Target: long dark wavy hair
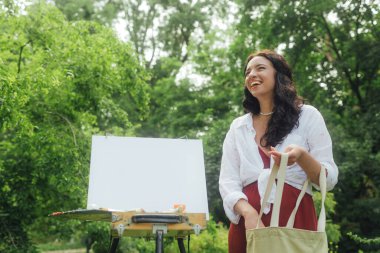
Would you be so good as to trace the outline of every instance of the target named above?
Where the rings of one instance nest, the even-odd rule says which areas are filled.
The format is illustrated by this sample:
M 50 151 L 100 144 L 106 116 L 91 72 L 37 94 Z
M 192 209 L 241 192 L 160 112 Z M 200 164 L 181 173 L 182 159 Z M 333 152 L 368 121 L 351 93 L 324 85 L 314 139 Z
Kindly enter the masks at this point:
M 297 95 L 297 93 L 293 79 L 292 73 L 290 67 L 284 58 L 284 57 L 271 50 L 263 50 L 249 55 L 245 63 L 244 74 L 246 73 L 246 69 L 248 64 L 251 59 L 257 56 L 261 56 L 264 57 L 271 62 L 276 71 L 275 76 L 274 99 L 274 113 L 271 115 L 266 132 L 260 140 L 260 145 L 267 148 L 271 146 L 275 146 L 283 141 L 286 136 L 291 132 L 293 128 L 298 126 L 301 106 L 304 102 L 303 98 Z M 260 111 L 260 105 L 258 101 L 245 86 L 244 91 L 245 99 L 244 97 L 243 106 L 246 111 L 251 113 L 254 115 L 259 115 Z

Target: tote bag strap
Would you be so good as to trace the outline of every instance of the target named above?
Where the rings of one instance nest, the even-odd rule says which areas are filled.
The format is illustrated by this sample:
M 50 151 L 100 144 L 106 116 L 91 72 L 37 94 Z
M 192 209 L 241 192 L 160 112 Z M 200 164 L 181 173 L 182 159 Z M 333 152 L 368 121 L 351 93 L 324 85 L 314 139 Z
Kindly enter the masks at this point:
M 258 219 L 258 221 L 262 218 L 264 208 L 267 204 L 270 193 L 276 177 L 278 173 L 278 178 L 276 190 L 275 201 L 272 213 L 271 222 L 270 227 L 278 227 L 280 204 L 281 206 L 282 195 L 288 159 L 288 155 L 286 153 L 281 155 L 280 167 L 273 165 L 264 196 Z M 319 217 L 318 222 L 318 226 L 317 231 L 321 232 L 325 232 L 326 216 L 325 210 L 326 186 L 326 171 L 324 166 L 321 166 L 321 169 L 319 177 L 319 183 L 321 195 L 321 208 Z M 297 200 L 296 205 L 292 212 L 286 227 L 293 228 L 294 224 L 295 216 L 301 201 L 306 191 L 309 181 L 310 180 L 306 180 L 300 193 Z M 260 223 L 257 222 L 257 229 Z
M 325 204 L 324 206 L 326 195 L 326 170 L 324 166 L 321 166 L 321 169 L 319 178 L 319 182 L 321 194 L 321 208 L 318 221 L 318 226 L 317 231 L 322 232 L 326 231 L 325 230 L 326 217 L 325 208 Z M 296 205 L 292 212 L 290 216 L 286 227 L 289 228 L 293 228 L 294 226 L 295 216 L 297 212 L 299 206 L 302 199 L 305 194 L 309 181 L 309 179 L 307 179 L 304 184 L 301 192 L 297 200 Z
M 257 228 L 259 227 L 259 221 L 261 220 L 263 213 L 263 211 L 268 203 L 268 199 L 273 185 L 275 181 L 275 179 L 281 167 L 283 168 L 282 170 L 285 174 L 288 160 L 288 154 L 282 154 L 281 157 L 280 167 L 278 167 L 275 163 L 273 166 L 271 170 L 271 172 L 267 185 L 261 207 L 260 212 L 258 217 Z M 273 218 L 273 214 L 272 212 L 272 216 Z
M 307 187 L 309 183 L 309 179 L 307 179 L 304 183 L 303 187 L 297 199 L 296 204 L 288 220 L 286 227 L 288 228 L 292 228 L 294 227 L 295 217 L 299 207 L 300 203 L 306 192 Z
M 326 168 L 323 166 L 321 166 L 321 169 L 319 177 L 319 184 L 321 195 L 321 206 L 320 215 L 318 221 L 318 226 L 317 231 L 322 232 L 326 231 L 325 230 L 326 220 L 325 203 L 326 195 Z
M 280 166 L 278 172 L 277 179 L 277 183 L 275 196 L 272 214 L 271 218 L 270 227 L 278 227 L 279 225 L 279 215 L 282 198 L 286 172 L 288 159 L 288 154 L 286 153 L 282 153 L 281 155 L 281 159 Z

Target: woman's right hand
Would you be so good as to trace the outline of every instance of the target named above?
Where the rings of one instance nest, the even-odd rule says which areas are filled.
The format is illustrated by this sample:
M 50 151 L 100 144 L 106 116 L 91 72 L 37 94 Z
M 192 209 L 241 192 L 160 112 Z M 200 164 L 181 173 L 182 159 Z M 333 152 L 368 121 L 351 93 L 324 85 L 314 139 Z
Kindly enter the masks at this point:
M 244 217 L 245 223 L 245 228 L 248 229 L 252 229 L 256 228 L 258 220 L 258 217 L 259 215 L 256 209 L 251 206 L 246 200 L 242 199 L 241 199 L 235 204 L 234 209 L 235 211 Z M 265 227 L 261 220 L 259 222 L 259 227 Z
M 253 210 L 249 212 L 244 215 L 243 215 L 245 222 L 245 229 L 255 229 L 257 226 L 258 218 L 259 214 L 257 212 L 254 208 L 252 208 Z M 260 218 L 259 223 L 259 228 L 261 227 L 265 227 Z

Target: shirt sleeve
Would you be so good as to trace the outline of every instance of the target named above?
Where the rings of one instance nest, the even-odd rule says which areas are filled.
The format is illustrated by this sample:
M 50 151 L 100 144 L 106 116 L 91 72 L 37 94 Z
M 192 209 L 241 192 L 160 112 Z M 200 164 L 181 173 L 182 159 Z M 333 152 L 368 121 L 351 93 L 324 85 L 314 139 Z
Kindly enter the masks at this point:
M 314 108 L 312 117 L 309 122 L 308 140 L 308 144 L 310 149 L 310 153 L 315 159 L 321 163 L 322 167 L 326 168 L 327 176 L 326 181 L 327 191 L 332 190 L 336 184 L 338 180 L 338 169 L 333 159 L 332 144 L 331 138 L 326 126 L 325 122 L 321 114 L 318 110 Z M 319 189 L 318 185 L 312 184 L 317 188 Z
M 241 216 L 234 211 L 234 206 L 238 200 L 243 199 L 248 200 L 246 196 L 242 191 L 243 187 L 242 182 L 240 176 L 240 161 L 238 153 L 236 146 L 236 142 L 234 133 L 234 129 L 230 128 L 225 138 L 223 145 L 223 152 L 221 164 L 221 168 L 219 180 L 219 189 L 221 196 L 223 200 L 223 205 L 226 215 L 233 224 L 238 224 Z

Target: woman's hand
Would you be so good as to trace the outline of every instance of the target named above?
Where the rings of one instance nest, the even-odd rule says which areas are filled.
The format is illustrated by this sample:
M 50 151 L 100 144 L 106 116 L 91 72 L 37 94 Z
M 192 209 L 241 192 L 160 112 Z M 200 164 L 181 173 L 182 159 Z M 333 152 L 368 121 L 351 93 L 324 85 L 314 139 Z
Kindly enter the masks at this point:
M 242 199 L 241 199 L 234 205 L 234 210 L 242 216 L 244 217 L 245 224 L 245 228 L 248 229 L 255 229 L 257 225 L 259 215 L 256 209 L 251 206 L 246 200 Z M 259 227 L 265 227 L 261 220 L 259 222 Z
M 308 152 L 305 149 L 299 146 L 293 144 L 288 146 L 287 146 L 284 151 L 284 152 L 288 154 L 288 163 L 287 165 L 289 166 L 299 161 L 299 159 L 303 156 L 305 152 Z M 275 164 L 279 166 L 280 164 L 281 156 L 281 152 L 279 152 L 273 147 L 271 147 L 271 151 L 269 153 L 273 158 L 275 162 Z
M 257 211 L 252 208 L 254 211 L 247 214 L 243 216 L 245 221 L 245 229 L 255 229 L 257 226 L 258 219 L 258 215 Z M 260 218 L 259 223 L 259 227 L 265 227 Z
M 284 152 L 288 154 L 288 166 L 296 163 L 304 170 L 308 177 L 314 184 L 319 185 L 319 177 L 321 166 L 321 164 L 316 160 L 303 148 L 299 146 L 292 144 L 285 148 Z M 281 154 L 275 148 L 271 147 L 271 151 L 269 153 L 272 155 L 276 165 L 280 166 Z

